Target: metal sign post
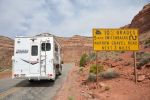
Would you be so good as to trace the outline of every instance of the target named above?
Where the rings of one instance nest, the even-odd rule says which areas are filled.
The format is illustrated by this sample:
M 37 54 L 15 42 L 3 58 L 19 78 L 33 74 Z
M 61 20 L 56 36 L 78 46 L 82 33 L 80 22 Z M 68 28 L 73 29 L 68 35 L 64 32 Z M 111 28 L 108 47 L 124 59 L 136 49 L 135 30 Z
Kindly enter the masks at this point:
M 133 52 L 134 58 L 134 71 L 135 79 L 135 83 L 137 83 L 137 73 L 136 60 L 136 52 Z
M 98 84 L 98 58 L 97 55 L 98 57 L 97 53 L 98 54 L 96 50 L 96 81 Z

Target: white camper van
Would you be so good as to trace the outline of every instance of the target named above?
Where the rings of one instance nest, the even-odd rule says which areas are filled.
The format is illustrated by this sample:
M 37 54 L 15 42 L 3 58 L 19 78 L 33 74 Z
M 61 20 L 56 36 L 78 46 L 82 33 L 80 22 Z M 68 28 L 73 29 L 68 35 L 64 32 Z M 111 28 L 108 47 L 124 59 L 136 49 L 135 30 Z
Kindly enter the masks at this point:
M 15 38 L 14 55 L 12 58 L 13 63 L 12 76 L 13 79 L 27 79 L 31 81 L 34 80 L 48 79 L 49 80 L 55 80 L 56 76 L 56 75 L 61 74 L 62 69 L 61 62 L 62 64 L 60 53 L 60 46 L 53 35 L 49 36 L 44 36 L 26 37 L 17 37 Z

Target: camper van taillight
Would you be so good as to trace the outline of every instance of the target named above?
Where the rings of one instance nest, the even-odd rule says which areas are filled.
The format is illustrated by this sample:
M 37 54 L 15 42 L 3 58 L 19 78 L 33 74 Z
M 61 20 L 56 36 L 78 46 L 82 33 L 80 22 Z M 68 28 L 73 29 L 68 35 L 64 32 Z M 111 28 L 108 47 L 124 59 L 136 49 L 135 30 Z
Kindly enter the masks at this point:
M 14 77 L 19 77 L 19 74 L 14 74 Z
M 48 77 L 51 77 L 52 75 L 53 74 L 48 74 Z

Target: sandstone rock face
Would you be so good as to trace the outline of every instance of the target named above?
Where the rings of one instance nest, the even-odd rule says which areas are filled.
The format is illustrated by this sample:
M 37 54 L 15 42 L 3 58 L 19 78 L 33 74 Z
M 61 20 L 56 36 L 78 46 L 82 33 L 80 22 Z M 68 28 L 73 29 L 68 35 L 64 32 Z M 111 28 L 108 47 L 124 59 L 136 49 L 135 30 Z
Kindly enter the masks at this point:
M 92 52 L 93 48 L 92 47 L 93 44 L 92 39 L 91 37 L 85 37 L 77 35 L 76 35 L 72 37 L 57 37 L 57 39 L 60 44 L 62 49 L 61 48 L 62 52 L 62 57 L 64 62 L 75 62 L 80 60 L 81 55 L 85 53 L 88 53 Z
M 139 28 L 140 33 L 144 33 L 150 31 L 150 3 L 146 5 L 145 5 L 141 11 L 135 16 L 130 25 L 124 26 L 126 27 L 135 28 Z
M 13 42 L 15 42 L 11 39 L 7 37 L 1 36 L 0 37 L 0 67 L 2 68 L 7 67 L 11 67 L 12 63 L 11 65 L 11 58 L 13 54 Z

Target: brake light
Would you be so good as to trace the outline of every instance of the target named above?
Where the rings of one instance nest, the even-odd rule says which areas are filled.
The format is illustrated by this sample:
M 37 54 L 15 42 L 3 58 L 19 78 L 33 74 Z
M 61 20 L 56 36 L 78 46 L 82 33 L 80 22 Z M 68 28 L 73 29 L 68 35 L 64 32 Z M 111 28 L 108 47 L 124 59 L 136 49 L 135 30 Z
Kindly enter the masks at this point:
M 52 75 L 53 74 L 48 74 L 48 77 L 51 77 Z
M 14 77 L 19 77 L 19 74 L 14 74 Z

